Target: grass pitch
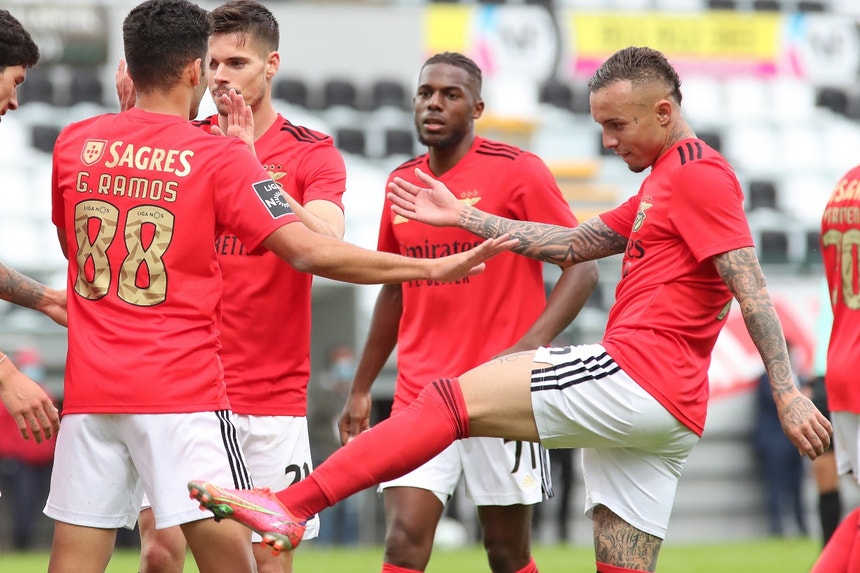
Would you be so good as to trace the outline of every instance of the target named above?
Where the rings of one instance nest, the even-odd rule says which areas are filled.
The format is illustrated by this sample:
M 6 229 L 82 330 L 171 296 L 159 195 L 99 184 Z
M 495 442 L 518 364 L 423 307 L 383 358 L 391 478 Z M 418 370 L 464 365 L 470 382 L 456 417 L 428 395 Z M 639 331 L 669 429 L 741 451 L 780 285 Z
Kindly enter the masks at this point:
M 658 573 L 808 573 L 819 552 L 819 541 L 810 539 L 773 540 L 744 543 L 705 545 L 681 545 L 663 544 L 658 569 Z M 382 547 L 338 548 L 313 547 L 309 545 L 298 549 L 294 561 L 296 573 L 378 573 L 381 567 Z M 595 569 L 592 547 L 559 545 L 539 545 L 532 548 L 541 573 L 593 573 Z M 477 573 L 489 571 L 482 547 L 474 546 L 462 550 L 435 550 L 426 573 Z M 42 573 L 46 572 L 49 556 L 46 552 L 26 553 L 0 553 L 0 570 L 4 573 Z M 135 573 L 138 569 L 138 552 L 131 550 L 120 550 L 113 556 L 106 573 Z M 199 573 L 190 555 L 184 573 Z

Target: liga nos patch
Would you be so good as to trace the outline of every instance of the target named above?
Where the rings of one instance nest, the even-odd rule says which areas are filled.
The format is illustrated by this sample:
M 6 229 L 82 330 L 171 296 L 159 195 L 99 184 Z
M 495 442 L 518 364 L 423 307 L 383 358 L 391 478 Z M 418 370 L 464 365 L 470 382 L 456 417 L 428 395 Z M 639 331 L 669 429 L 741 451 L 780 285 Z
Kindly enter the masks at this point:
M 283 195 L 282 195 L 280 187 L 275 181 L 270 179 L 258 182 L 252 185 L 256 193 L 273 218 L 278 218 L 285 215 L 292 214 L 293 212 Z

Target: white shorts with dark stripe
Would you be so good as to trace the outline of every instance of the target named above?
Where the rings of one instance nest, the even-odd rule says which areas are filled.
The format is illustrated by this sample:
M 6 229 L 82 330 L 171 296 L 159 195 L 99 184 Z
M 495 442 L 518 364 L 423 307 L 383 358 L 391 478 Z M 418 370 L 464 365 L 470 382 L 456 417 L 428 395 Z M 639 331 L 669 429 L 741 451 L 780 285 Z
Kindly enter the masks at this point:
M 427 463 L 397 479 L 380 484 L 379 491 L 391 487 L 412 487 L 432 491 L 443 505 L 450 499 L 462 474 L 468 497 L 478 506 L 532 505 L 552 496 L 552 492 L 547 453 L 543 447 L 534 443 L 481 437 L 464 439 L 456 441 Z
M 243 489 L 252 486 L 238 439 L 228 411 L 175 414 L 73 414 L 64 416 L 57 439 L 50 491 L 44 513 L 55 520 L 77 525 L 101 528 L 133 527 L 137 520 L 145 490 L 158 527 L 162 528 L 211 517 L 211 513 L 200 511 L 199 503 L 190 499 L 187 489 L 187 480 L 198 479 Z
M 307 477 L 313 469 L 307 421 L 306 417 L 280 416 L 264 416 L 233 414 L 233 420 L 255 487 L 267 487 L 274 491 L 280 491 Z M 303 537 L 304 541 L 318 536 L 320 524 L 319 516 L 313 516 L 307 522 Z M 263 539 L 255 531 L 251 537 L 254 542 L 259 542 Z
M 636 528 L 661 538 L 665 537 L 677 486 L 684 463 L 699 437 L 676 418 L 620 368 L 601 345 L 584 345 L 561 348 L 539 348 L 533 360 L 550 365 L 533 370 L 531 385 L 532 406 L 542 444 L 548 448 L 582 448 L 582 470 L 586 490 L 585 511 L 590 518 L 595 505 L 604 505 Z

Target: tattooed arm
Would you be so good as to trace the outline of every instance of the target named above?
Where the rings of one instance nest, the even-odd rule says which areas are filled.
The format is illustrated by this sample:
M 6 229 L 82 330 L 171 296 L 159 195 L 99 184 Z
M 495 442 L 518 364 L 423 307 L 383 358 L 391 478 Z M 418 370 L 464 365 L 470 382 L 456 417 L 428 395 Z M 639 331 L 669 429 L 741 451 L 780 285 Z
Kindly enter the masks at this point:
M 535 259 L 565 267 L 581 262 L 598 259 L 623 252 L 627 239 L 610 228 L 599 218 L 595 217 L 573 228 L 541 223 L 513 220 L 489 214 L 457 200 L 443 183 L 416 169 L 416 174 L 428 187 L 420 187 L 397 177 L 390 183 L 388 197 L 392 202 L 392 209 L 396 214 L 436 226 L 456 226 L 484 238 L 498 237 L 506 233 L 520 242 L 511 250 Z
M 56 290 L 48 287 L 0 263 L 0 299 L 5 300 L 14 304 L 41 312 L 62 326 L 67 326 L 66 301 L 66 295 L 64 290 Z
M 766 288 L 766 282 L 753 248 L 749 247 L 726 252 L 713 258 L 717 271 L 739 304 L 746 327 L 763 360 L 770 382 L 771 389 L 783 430 L 801 454 L 813 459 L 822 454 L 829 445 L 832 428 L 829 422 L 800 391 L 795 384 L 783 331 L 772 300 Z

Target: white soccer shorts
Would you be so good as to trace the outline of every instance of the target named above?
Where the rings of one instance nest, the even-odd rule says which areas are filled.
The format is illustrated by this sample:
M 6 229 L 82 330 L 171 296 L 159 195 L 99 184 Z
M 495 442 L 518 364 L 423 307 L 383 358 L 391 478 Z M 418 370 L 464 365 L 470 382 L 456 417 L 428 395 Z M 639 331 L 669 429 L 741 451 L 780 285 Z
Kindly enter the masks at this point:
M 307 477 L 313 469 L 306 417 L 278 416 L 260 416 L 233 414 L 233 422 L 237 430 L 239 440 L 255 487 L 266 487 L 278 492 Z M 318 536 L 320 520 L 318 515 L 308 520 L 303 539 L 307 540 Z M 254 532 L 252 536 L 254 542 L 261 542 L 261 537 Z
M 542 444 L 548 448 L 582 448 L 582 467 L 586 492 L 585 511 L 590 518 L 596 505 L 604 505 L 636 528 L 661 538 L 665 538 L 678 481 L 689 453 L 699 440 L 698 435 L 685 426 L 622 370 L 599 344 L 558 348 L 539 348 L 534 358 L 535 362 L 549 364 L 533 371 L 531 384 L 533 410 Z
M 251 488 L 251 482 L 229 411 L 175 414 L 72 414 L 64 416 L 57 439 L 50 491 L 44 513 L 53 519 L 71 524 L 99 528 L 135 527 L 145 490 L 159 529 L 211 517 L 212 513 L 200 511 L 198 502 L 189 498 L 187 484 L 190 479 L 200 479 L 239 488 Z

